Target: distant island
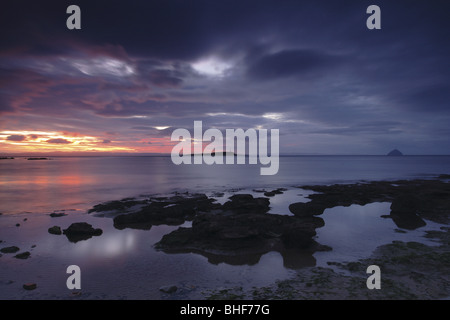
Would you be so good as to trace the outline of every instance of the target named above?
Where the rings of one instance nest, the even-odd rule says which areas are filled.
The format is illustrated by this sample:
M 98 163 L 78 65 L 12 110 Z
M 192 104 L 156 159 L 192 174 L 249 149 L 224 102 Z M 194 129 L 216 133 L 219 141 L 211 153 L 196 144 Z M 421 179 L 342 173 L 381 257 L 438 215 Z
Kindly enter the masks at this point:
M 10 157 L 2 156 L 1 158 L 0 156 L 0 160 L 14 159 L 14 157 Z
M 31 158 L 27 158 L 27 160 L 49 160 L 49 158 L 43 157 L 29 157 Z
M 403 156 L 403 153 L 398 150 L 399 149 L 395 149 L 391 151 L 386 155 L 389 156 Z
M 228 151 L 226 152 L 221 151 L 217 152 L 211 152 L 210 155 L 213 156 L 237 156 L 237 154 L 233 152 L 228 152 Z M 208 155 L 207 153 L 204 153 L 200 154 L 191 154 L 191 156 L 200 155 Z

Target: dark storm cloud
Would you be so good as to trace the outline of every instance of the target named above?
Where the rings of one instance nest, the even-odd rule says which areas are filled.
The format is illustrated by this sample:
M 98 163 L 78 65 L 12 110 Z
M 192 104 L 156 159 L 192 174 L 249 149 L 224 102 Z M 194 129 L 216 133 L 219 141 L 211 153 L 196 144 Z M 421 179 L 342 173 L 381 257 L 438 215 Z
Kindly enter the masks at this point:
M 326 72 L 331 72 L 333 67 L 337 65 L 343 59 L 336 56 L 329 55 L 325 53 L 311 50 L 286 50 L 264 56 L 250 65 L 247 72 L 250 77 L 255 79 L 268 80 L 279 78 L 295 76 L 301 77 Z

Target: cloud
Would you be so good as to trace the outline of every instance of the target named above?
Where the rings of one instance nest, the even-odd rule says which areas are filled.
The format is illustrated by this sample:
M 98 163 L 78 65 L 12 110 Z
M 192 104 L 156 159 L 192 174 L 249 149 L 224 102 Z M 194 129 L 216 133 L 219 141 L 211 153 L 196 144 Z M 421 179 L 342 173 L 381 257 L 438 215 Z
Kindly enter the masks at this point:
M 300 77 L 319 73 L 328 72 L 343 59 L 323 52 L 311 50 L 284 50 L 279 52 L 263 56 L 255 62 L 251 63 L 247 71 L 248 76 L 254 79 L 265 80 L 296 76 Z
M 108 144 L 111 143 L 111 140 L 107 139 L 105 139 L 101 142 L 104 144 Z
M 5 138 L 9 141 L 14 141 L 18 142 L 26 140 L 26 136 L 22 135 L 10 135 Z
M 68 144 L 72 143 L 72 142 L 65 139 L 59 138 L 55 138 L 57 139 L 52 139 L 46 140 L 47 143 L 56 144 Z

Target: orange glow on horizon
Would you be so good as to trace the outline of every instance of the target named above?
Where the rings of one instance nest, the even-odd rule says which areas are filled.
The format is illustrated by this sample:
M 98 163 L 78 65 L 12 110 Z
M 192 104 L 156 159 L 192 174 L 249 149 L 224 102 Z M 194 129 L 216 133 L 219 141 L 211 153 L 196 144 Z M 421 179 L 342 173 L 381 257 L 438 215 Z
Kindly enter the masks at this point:
M 0 151 L 7 153 L 55 153 L 53 152 L 62 153 L 92 152 L 109 153 L 170 153 L 174 143 L 168 139 L 159 137 L 145 140 L 133 141 L 112 141 L 108 139 L 77 133 L 65 132 L 39 131 L 10 131 L 0 131 Z

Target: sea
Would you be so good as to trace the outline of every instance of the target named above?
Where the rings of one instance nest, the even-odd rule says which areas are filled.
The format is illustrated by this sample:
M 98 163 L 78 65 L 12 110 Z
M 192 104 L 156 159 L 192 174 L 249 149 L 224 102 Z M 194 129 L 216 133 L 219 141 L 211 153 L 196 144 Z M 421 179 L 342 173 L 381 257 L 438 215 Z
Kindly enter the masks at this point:
M 177 230 L 178 226 L 154 226 L 149 230 L 115 229 L 111 218 L 86 213 L 93 206 L 107 201 L 172 194 L 176 192 L 205 193 L 223 204 L 231 194 L 244 193 L 262 196 L 254 190 L 272 190 L 276 188 L 287 188 L 284 193 L 271 198 L 271 214 L 291 214 L 288 208 L 291 203 L 308 201 L 307 196 L 312 192 L 300 187 L 307 185 L 347 183 L 366 181 L 410 179 L 431 179 L 441 174 L 450 174 L 450 156 L 280 156 L 278 174 L 269 176 L 260 175 L 261 164 L 220 165 L 194 164 L 175 165 L 168 156 L 131 156 L 79 157 L 59 156 L 41 160 L 28 160 L 24 157 L 0 160 L 0 248 L 14 245 L 32 254 L 25 260 L 15 259 L 10 253 L 0 256 L 0 299 L 61 299 L 74 298 L 74 292 L 67 288 L 67 265 L 78 265 L 82 272 L 82 288 L 75 298 L 95 299 L 203 299 L 214 292 L 231 288 L 244 290 L 269 285 L 292 276 L 297 268 L 308 266 L 332 267 L 328 262 L 348 262 L 368 257 L 377 246 L 395 241 L 416 241 L 436 245 L 423 237 L 425 230 L 438 230 L 442 225 L 428 221 L 426 227 L 400 232 L 391 219 L 382 219 L 381 215 L 389 214 L 390 202 L 373 203 L 363 206 L 337 207 L 325 210 L 322 216 L 326 225 L 317 230 L 316 242 L 333 247 L 330 252 L 318 252 L 303 262 L 289 263 L 277 252 L 269 252 L 261 257 L 257 263 L 216 263 L 197 253 L 169 254 L 156 250 L 154 246 L 164 234 Z M 56 224 L 63 229 L 77 221 L 86 221 L 104 231 L 101 236 L 75 243 L 69 242 L 65 236 L 48 234 L 48 228 Z M 29 291 L 23 289 L 22 285 L 29 282 L 37 283 L 37 289 Z M 166 286 L 176 286 L 177 290 L 170 294 L 159 290 Z M 53 218 L 48 215 L 53 212 L 66 213 L 63 217 Z M 181 226 L 190 227 L 190 221 Z

